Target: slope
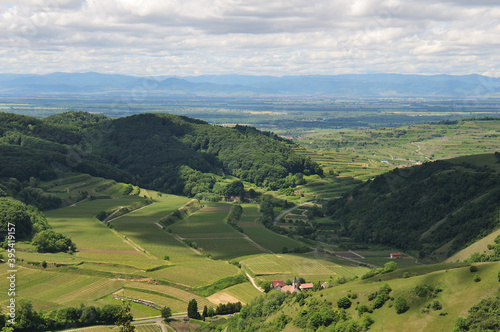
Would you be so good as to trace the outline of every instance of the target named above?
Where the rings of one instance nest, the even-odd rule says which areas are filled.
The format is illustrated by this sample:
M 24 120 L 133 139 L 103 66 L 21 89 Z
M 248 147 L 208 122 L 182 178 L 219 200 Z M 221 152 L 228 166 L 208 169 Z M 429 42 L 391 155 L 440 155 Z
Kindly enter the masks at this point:
M 258 185 L 276 188 L 287 186 L 283 179 L 290 173 L 321 174 L 322 170 L 317 164 L 293 151 L 293 145 L 273 134 L 246 127 L 227 128 L 214 126 L 202 121 L 168 114 L 143 114 L 112 120 L 104 117 L 77 112 L 67 112 L 43 120 L 7 113 L 0 113 L 0 177 L 12 177 L 24 182 L 32 177 L 48 180 L 60 177 L 63 172 L 74 171 L 134 184 L 167 192 L 192 196 L 200 192 L 211 191 L 216 181 L 213 174 L 230 174 Z
M 494 169 L 483 164 L 471 163 L 458 159 L 450 161 L 439 161 L 409 168 L 395 169 L 357 187 L 350 195 L 338 200 L 327 202 L 325 209 L 327 214 L 331 216 L 338 229 L 338 235 L 347 236 L 356 242 L 380 244 L 397 247 L 402 249 L 419 251 L 421 258 L 430 254 L 437 249 L 445 256 L 462 248 L 470 242 L 491 232 L 498 225 L 498 203 L 500 199 L 499 176 Z M 479 160 L 485 158 L 473 158 Z
M 484 298 L 494 296 L 497 291 L 499 263 L 476 264 L 477 270 L 472 272 L 468 265 L 439 264 L 432 272 L 405 269 L 413 277 L 401 278 L 401 270 L 385 275 L 379 282 L 371 280 L 360 280 L 317 291 L 307 291 L 297 295 L 274 291 L 252 302 L 250 306 L 244 307 L 240 314 L 227 320 L 227 331 L 251 330 L 266 331 L 364 331 L 369 330 L 400 331 L 403 325 L 407 331 L 452 331 L 457 318 L 465 316 L 470 308 Z M 397 309 L 403 299 L 407 306 L 398 314 Z M 215 330 L 215 325 L 206 330 Z

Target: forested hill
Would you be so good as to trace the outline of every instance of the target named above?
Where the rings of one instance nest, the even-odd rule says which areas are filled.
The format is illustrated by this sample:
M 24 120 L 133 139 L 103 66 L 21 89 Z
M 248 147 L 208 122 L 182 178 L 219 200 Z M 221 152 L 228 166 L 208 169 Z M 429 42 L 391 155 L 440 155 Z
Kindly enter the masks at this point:
M 0 112 L 0 177 L 14 177 L 23 182 L 33 176 L 45 180 L 53 178 L 61 171 L 75 171 L 114 179 L 168 192 L 191 195 L 211 188 L 215 182 L 211 174 L 230 174 L 250 182 L 275 189 L 289 185 L 285 179 L 290 174 L 322 174 L 322 169 L 308 158 L 296 154 L 292 149 L 292 143 L 282 139 L 271 133 L 262 132 L 250 127 L 237 126 L 233 128 L 214 126 L 202 121 L 168 114 L 143 114 L 117 119 L 111 119 L 82 112 L 68 112 L 41 120 L 19 115 Z
M 461 159 L 446 161 L 438 161 L 406 169 L 396 169 L 361 185 L 350 195 L 338 200 L 329 202 L 326 207 L 327 214 L 337 222 L 339 235 L 348 236 L 357 242 L 383 244 L 407 250 L 419 250 L 421 257 L 431 254 L 436 250 L 449 254 L 462 248 L 471 241 L 492 231 L 499 224 L 500 180 L 495 160 L 500 154 L 486 155 L 470 158 L 465 162 Z M 493 161 L 492 168 L 475 162 L 485 158 Z
M 137 176 L 138 181 L 143 185 L 166 191 L 180 192 L 187 178 L 195 176 L 186 166 L 193 170 L 221 174 L 229 174 L 261 186 L 276 188 L 284 186 L 283 179 L 290 173 L 317 174 L 322 172 L 319 166 L 308 159 L 293 152 L 291 144 L 271 133 L 262 132 L 250 127 L 237 126 L 233 128 L 213 126 L 202 121 L 168 114 L 142 114 L 113 120 L 110 131 L 104 132 L 102 143 L 97 150 L 99 154 L 116 164 L 119 168 Z M 206 185 L 201 181 L 200 186 Z

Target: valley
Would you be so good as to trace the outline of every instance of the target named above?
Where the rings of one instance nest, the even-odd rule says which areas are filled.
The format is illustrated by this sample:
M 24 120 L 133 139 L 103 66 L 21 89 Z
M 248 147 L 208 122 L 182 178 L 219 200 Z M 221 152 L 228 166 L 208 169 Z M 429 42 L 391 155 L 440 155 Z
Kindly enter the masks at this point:
M 490 247 L 498 232 L 498 186 L 500 166 L 498 161 L 500 121 L 493 118 L 479 118 L 387 128 L 297 130 L 291 140 L 244 126 L 229 128 L 214 126 L 199 120 L 165 114 L 145 114 L 116 119 L 76 111 L 40 119 L 6 113 L 0 122 L 1 192 L 2 204 L 13 205 L 11 198 L 38 207 L 44 214 L 26 208 L 31 219 L 47 224 L 16 243 L 17 297 L 28 301 L 51 329 L 65 330 L 65 323 L 77 328 L 81 319 L 69 323 L 67 313 L 75 308 L 98 308 L 106 311 L 130 298 L 137 331 L 159 331 L 163 329 L 243 330 L 242 325 L 265 331 L 327 330 L 332 323 L 362 329 L 395 331 L 407 321 L 412 332 L 429 329 L 452 330 L 458 317 L 464 317 L 470 307 L 488 296 L 495 296 L 499 263 L 466 261 L 476 252 L 494 252 Z M 225 313 L 184 324 L 188 303 L 196 299 L 200 313 L 204 307 L 216 309 L 222 304 L 242 302 L 242 311 L 230 319 Z M 42 252 L 32 239 L 47 230 L 69 237 L 76 247 L 75 251 Z M 292 295 L 270 289 L 272 280 L 289 283 L 296 277 L 314 285 L 314 290 Z M 156 308 L 169 307 L 173 315 L 169 325 L 139 322 L 161 314 Z M 392 291 L 380 308 L 369 297 L 388 282 Z M 8 289 L 8 264 L 0 264 L 1 289 Z M 393 308 L 400 297 L 405 298 L 410 308 L 398 315 Z M 414 294 L 422 284 L 441 291 L 423 296 Z M 108 325 L 72 331 L 117 331 Z M 341 310 L 336 301 L 347 296 L 353 305 Z M 248 313 L 259 302 L 268 311 Z M 1 293 L 0 302 L 5 307 L 10 300 L 6 293 Z M 331 316 L 313 321 L 314 311 Z M 444 309 L 427 309 L 437 299 Z M 357 314 L 363 305 L 373 312 Z M 392 253 L 402 253 L 401 259 L 390 259 Z M 471 264 L 478 267 L 477 273 L 471 273 Z

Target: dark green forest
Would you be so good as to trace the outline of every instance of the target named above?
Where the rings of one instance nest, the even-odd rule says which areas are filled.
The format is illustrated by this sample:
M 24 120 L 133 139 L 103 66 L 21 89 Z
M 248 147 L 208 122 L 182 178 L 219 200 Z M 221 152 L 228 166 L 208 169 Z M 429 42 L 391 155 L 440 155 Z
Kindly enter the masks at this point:
M 293 144 L 269 132 L 262 132 L 250 127 L 238 126 L 231 128 L 213 126 L 203 121 L 167 114 L 142 114 L 113 120 L 103 116 L 80 112 L 68 112 L 41 119 L 0 112 L 0 178 L 15 178 L 22 182 L 34 177 L 44 180 L 56 179 L 62 172 L 73 171 L 108 178 L 170 193 L 193 196 L 197 193 L 212 190 L 215 183 L 214 175 L 232 175 L 249 182 L 272 189 L 285 188 L 291 184 L 284 180 L 289 174 L 322 174 L 322 169 L 307 157 L 300 156 L 293 151 Z
M 359 186 L 350 194 L 341 199 L 328 201 L 325 205 L 325 213 L 333 219 L 339 236 L 347 236 L 357 242 L 379 244 L 410 250 L 418 250 L 422 258 L 452 240 L 451 252 L 460 249 L 478 237 L 488 235 L 498 224 L 498 202 L 500 198 L 500 177 L 490 168 L 471 164 L 437 161 L 405 169 L 397 169 L 377 177 L 372 181 L 368 181 Z

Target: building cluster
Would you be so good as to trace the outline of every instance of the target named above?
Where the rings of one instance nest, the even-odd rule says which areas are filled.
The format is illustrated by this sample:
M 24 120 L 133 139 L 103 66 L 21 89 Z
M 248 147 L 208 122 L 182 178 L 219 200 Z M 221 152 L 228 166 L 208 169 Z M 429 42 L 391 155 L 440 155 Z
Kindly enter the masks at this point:
M 286 285 L 284 281 L 282 280 L 277 280 L 271 281 L 272 288 L 275 289 L 279 289 L 284 292 L 296 293 L 300 293 L 301 291 L 306 290 L 313 289 L 314 286 L 313 283 L 304 283 L 300 284 L 300 283 L 297 279 L 295 276 L 292 282 L 292 285 Z

